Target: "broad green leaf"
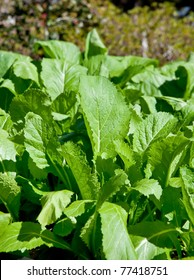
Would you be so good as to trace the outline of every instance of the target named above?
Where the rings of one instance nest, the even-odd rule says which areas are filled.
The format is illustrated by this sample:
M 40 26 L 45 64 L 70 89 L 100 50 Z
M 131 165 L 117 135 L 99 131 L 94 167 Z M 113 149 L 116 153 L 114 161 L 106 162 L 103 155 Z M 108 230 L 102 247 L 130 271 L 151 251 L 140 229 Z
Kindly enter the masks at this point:
M 172 223 L 176 226 L 180 228 L 182 227 L 183 223 L 183 221 L 187 220 L 187 214 L 183 204 L 182 201 L 181 187 L 179 187 L 177 188 L 177 184 L 175 184 L 176 187 L 171 187 L 169 186 L 163 190 L 163 193 L 161 199 L 161 205 L 162 205 L 161 209 L 163 216 L 164 216 Z M 182 185 L 182 181 L 181 183 L 177 183 Z M 178 179 L 181 180 L 180 176 Z
M 180 169 L 180 173 L 182 181 L 183 182 L 182 187 L 183 203 L 187 212 L 189 218 L 192 224 L 194 225 L 194 175 L 193 171 L 186 167 L 181 167 Z
M 94 201 L 88 200 L 77 200 L 73 202 L 70 205 L 64 209 L 64 213 L 67 217 L 71 218 L 72 217 L 76 217 L 80 216 L 86 212 L 89 208 L 93 207 L 94 203 Z
M 148 167 L 150 164 L 152 175 L 152 177 L 156 179 L 160 182 L 161 185 L 166 186 L 168 185 L 169 181 L 169 180 L 175 173 L 183 161 L 185 157 L 188 146 L 190 144 L 188 139 L 182 136 L 177 136 L 173 135 L 159 141 L 159 140 L 152 144 L 152 145 L 148 153 Z
M 133 151 L 129 145 L 130 144 L 125 143 L 125 142 L 120 140 L 116 140 L 115 142 L 114 140 L 115 148 L 116 151 L 123 161 L 125 165 L 125 169 L 127 169 L 131 167 L 131 166 L 135 164 L 135 161 Z
M 4 204 L 8 211 L 11 215 L 13 220 L 18 220 L 20 207 L 20 202 L 21 190 L 14 179 L 10 176 L 6 174 L 0 173 L 0 199 Z
M 103 251 L 107 260 L 131 260 L 138 259 L 133 245 L 127 230 L 127 219 L 128 215 L 126 211 L 121 207 L 115 204 L 105 202 L 102 206 L 98 211 L 101 219 L 101 223 L 102 241 Z
M 30 60 L 29 57 L 21 55 L 21 54 L 5 51 L 2 51 L 1 49 L 0 54 L 0 66 L 1 64 L 0 73 L 0 78 L 4 76 L 9 69 L 16 60 L 25 60 L 23 61 L 28 60 L 28 61 Z
M 27 61 L 16 61 L 13 65 L 13 69 L 14 73 L 16 76 L 25 80 L 30 80 L 34 81 L 38 86 L 39 84 L 39 80 L 38 73 L 37 69 L 35 65 L 29 61 L 25 60 Z
M 110 178 L 115 176 L 115 170 L 120 169 L 120 166 L 116 163 L 115 159 L 110 158 L 106 159 L 103 158 L 98 156 L 96 160 L 95 161 L 95 168 L 98 175 L 99 181 L 101 182 L 101 186 L 102 185 L 110 179 Z
M 147 238 L 144 238 L 139 236 L 135 236 L 131 235 L 131 239 L 135 248 L 136 253 L 138 257 L 138 260 L 151 260 L 155 257 L 161 254 L 165 253 L 165 249 L 161 248 L 156 246 L 150 242 L 149 242 Z
M 98 55 L 92 56 L 88 58 L 88 59 L 84 61 L 84 66 L 87 67 L 88 71 L 88 75 L 94 75 L 103 76 L 108 78 L 109 76 L 109 71 L 107 67 L 106 66 L 105 61 L 107 56 L 105 55 L 100 54 Z
M 170 80 L 171 78 L 168 77 L 161 74 L 159 70 L 152 65 L 151 65 L 148 67 L 143 71 L 134 76 L 132 79 L 133 82 L 138 83 L 146 81 L 146 83 L 150 83 L 156 87 L 157 88 L 159 88 L 166 80 Z
M 42 209 L 37 219 L 41 225 L 47 225 L 52 224 L 63 214 L 64 210 L 69 203 L 71 202 L 71 198 L 73 194 L 73 192 L 66 190 L 62 190 L 60 191 L 56 191 L 50 192 L 45 195 L 41 198 Z
M 28 112 L 32 112 L 38 115 L 39 115 L 48 122 L 51 118 L 51 111 L 49 106 L 50 106 L 51 101 L 47 95 L 42 91 L 38 89 L 30 89 L 26 91 L 21 95 L 18 95 L 14 97 L 10 106 L 10 114 L 13 121 L 16 122 L 23 120 L 26 115 Z
M 16 161 L 16 157 L 17 153 L 16 148 L 13 142 L 9 140 L 9 135 L 6 131 L 1 128 L 0 129 L 0 162 L 2 162 L 4 160 L 9 160 Z
M 46 153 L 47 147 L 52 136 L 53 136 L 54 132 L 50 126 L 45 122 L 43 120 L 40 116 L 35 114 L 31 112 L 30 112 L 26 115 L 25 119 L 24 136 L 24 144 L 26 148 L 26 150 L 29 154 L 31 158 L 34 162 L 38 168 L 43 169 L 49 166 L 46 156 Z M 54 138 L 53 141 L 54 143 Z
M 133 142 L 133 147 L 134 151 L 140 153 L 144 153 L 150 146 L 153 142 L 162 137 L 166 137 L 173 129 L 177 121 L 176 118 L 169 114 L 164 112 L 159 112 L 154 114 L 150 114 L 147 118 L 143 120 L 137 128 L 134 133 Z
M 40 200 L 42 196 L 43 196 L 48 193 L 45 191 L 39 190 L 35 184 L 36 183 L 29 180 L 31 179 L 27 179 L 20 176 L 17 176 L 17 181 L 20 186 L 22 186 L 22 193 L 23 197 L 32 203 L 36 205 L 40 205 L 41 204 Z
M 128 229 L 130 235 L 141 236 L 147 238 L 148 241 L 154 244 L 159 247 L 166 248 L 171 248 L 175 247 L 179 248 L 180 244 L 177 238 L 179 233 L 176 228 L 172 225 L 163 223 L 162 221 L 156 220 L 158 221 L 147 222 L 149 221 L 144 221 L 132 226 L 129 226 Z
M 102 156 L 104 158 L 114 157 L 116 154 L 115 150 L 114 141 L 115 140 L 123 139 L 127 135 L 129 123 L 129 110 L 123 99 L 122 95 L 120 94 L 109 80 L 103 77 L 99 77 L 89 76 L 86 77 L 82 76 L 80 83 L 80 100 L 85 122 L 92 146 L 94 154 L 94 159 L 98 156 Z
M 52 100 L 56 99 L 59 95 L 65 91 L 77 91 L 78 89 L 79 83 L 79 79 L 81 75 L 86 75 L 87 71 L 88 70 L 84 67 L 79 65 L 73 65 L 62 60 L 56 59 L 48 59 L 44 58 L 41 63 L 42 69 L 41 74 L 41 78 L 45 88 Z
M 194 120 L 194 98 L 192 98 L 187 101 L 187 105 L 182 108 L 181 112 L 182 118 L 180 120 L 180 127 L 181 127 L 185 128 L 183 127 L 190 125 Z
M 72 142 L 66 142 L 62 147 L 62 153 L 69 166 L 70 167 L 73 174 L 78 185 L 82 198 L 83 199 L 87 199 L 92 200 L 97 198 L 97 196 L 99 189 L 99 183 L 97 177 L 95 173 L 92 173 L 92 170 L 88 162 L 84 153 L 80 148 L 80 147 Z
M 52 114 L 54 120 L 57 121 L 61 122 L 66 121 L 67 122 L 67 126 L 70 126 L 71 123 L 75 117 L 78 110 L 77 98 L 76 97 L 76 92 L 72 92 L 65 91 L 56 98 L 53 102 L 51 106 Z
M 53 229 L 53 232 L 58 235 L 64 237 L 70 234 L 73 230 L 74 229 L 76 228 L 76 219 L 71 217 L 72 218 L 65 218 L 61 220 L 56 223 Z
M 148 66 L 151 65 L 155 65 L 155 67 L 158 63 L 157 60 L 135 56 L 112 56 L 108 55 L 105 59 L 105 65 L 108 69 L 110 73 L 110 77 L 113 78 L 122 78 L 123 73 L 125 73 L 127 68 L 130 69 L 130 67 L 134 67 L 134 69 L 144 69 Z M 133 74 L 137 74 L 137 72 L 133 70 Z M 131 77 L 134 75 L 130 75 Z
M 50 40 L 48 41 L 36 41 L 34 45 L 35 46 L 35 50 L 38 50 L 39 47 L 43 48 L 45 56 L 48 57 L 55 59 L 65 59 L 65 60 L 75 64 L 77 64 L 80 62 L 81 54 L 81 53 L 78 47 L 72 43 L 68 42 L 65 42 L 57 40 Z
M 98 55 L 105 54 L 107 53 L 107 49 L 101 40 L 96 30 L 97 29 L 93 29 L 92 31 L 88 33 L 86 41 L 85 56 L 86 59 L 90 58 L 90 57 Z
M 7 112 L 9 112 L 10 105 L 14 96 L 15 92 L 13 92 L 14 90 L 13 88 L 13 91 L 8 88 L 8 84 L 11 86 L 11 83 L 6 83 L 5 80 L 0 86 L 0 108 Z
M 194 77 L 193 79 L 194 64 L 189 62 L 188 62 L 183 65 L 178 67 L 177 71 L 177 75 L 179 78 L 179 83 L 181 83 L 181 79 L 183 79 L 183 83 L 187 84 L 186 85 L 185 91 L 184 94 L 184 99 L 189 99 L 192 95 L 194 92 Z
M 165 101 L 171 106 L 172 106 L 173 110 L 178 111 L 185 107 L 187 104 L 186 102 L 179 98 L 172 97 L 168 96 L 161 96 L 163 97 L 159 97 L 157 98 Z
M 157 112 L 156 109 L 156 104 L 157 102 L 155 97 L 149 96 L 142 96 L 140 99 L 142 110 L 144 113 L 149 114 L 155 113 Z
M 186 244 L 186 249 L 187 253 L 191 253 L 191 257 L 192 255 L 194 260 L 194 254 L 193 256 L 194 248 L 194 232 L 183 232 L 181 236 L 182 240 L 183 239 L 185 246 Z
M 119 169 L 117 170 L 115 170 L 115 175 L 110 178 L 101 188 L 97 202 L 96 209 L 98 210 L 106 200 L 107 200 L 113 195 L 121 189 L 124 185 L 129 184 L 128 178 L 126 174 L 123 170 Z
M 145 179 L 143 179 L 139 181 L 135 184 L 134 188 L 145 196 L 150 197 L 148 196 L 153 195 L 159 200 L 162 194 L 162 189 L 157 180 L 144 178 Z
M 11 252 L 19 250 L 23 252 L 26 250 L 31 250 L 35 248 L 42 246 L 40 245 L 45 245 L 49 247 L 55 247 L 60 248 L 66 250 L 71 250 L 71 249 L 68 243 L 67 243 L 62 239 L 58 237 L 48 230 L 44 229 L 41 229 L 41 227 L 38 223 L 26 222 L 16 222 L 9 225 L 4 232 L 0 237 L 0 252 Z
M 11 119 L 10 115 L 5 112 L 4 110 L 0 109 L 0 129 L 2 129 L 6 131 L 9 131 L 13 124 Z
M 9 79 L 2 79 L 2 83 L 0 84 L 0 88 L 5 89 L 3 90 L 7 89 L 8 90 L 14 95 L 16 94 L 14 82 Z M 11 100 L 11 96 L 12 96 L 10 93 L 10 98 Z
M 192 168 L 194 168 L 194 140 L 191 145 L 190 152 L 189 166 Z
M 11 222 L 11 215 L 8 213 L 6 213 L 0 212 L 0 237 L 6 229 L 6 228 Z

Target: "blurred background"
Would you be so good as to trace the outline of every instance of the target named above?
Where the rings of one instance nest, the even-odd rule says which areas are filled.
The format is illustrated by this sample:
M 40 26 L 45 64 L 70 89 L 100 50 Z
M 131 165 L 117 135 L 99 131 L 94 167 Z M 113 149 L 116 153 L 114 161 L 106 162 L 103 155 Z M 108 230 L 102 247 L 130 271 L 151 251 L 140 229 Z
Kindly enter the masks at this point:
M 79 46 L 81 50 L 84 50 L 85 40 L 87 34 L 91 29 L 96 28 L 105 44 L 109 49 L 109 54 L 116 55 L 136 55 L 146 57 L 157 58 L 163 64 L 170 61 L 180 59 L 186 59 L 191 51 L 194 51 L 194 1 L 180 0 L 171 1 L 131 0 L 51 0 L 47 1 L 41 0 L 0 0 L 0 50 L 6 50 L 13 51 L 32 56 L 34 59 L 33 43 L 37 40 L 42 40 L 55 39 L 59 40 L 70 41 Z

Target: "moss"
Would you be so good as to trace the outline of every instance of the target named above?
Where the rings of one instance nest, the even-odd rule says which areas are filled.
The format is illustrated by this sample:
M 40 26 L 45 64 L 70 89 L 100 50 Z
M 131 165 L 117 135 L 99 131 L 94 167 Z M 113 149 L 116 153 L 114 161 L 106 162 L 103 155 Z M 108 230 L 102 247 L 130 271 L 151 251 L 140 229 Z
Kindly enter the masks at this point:
M 145 6 L 141 7 L 137 7 L 125 13 L 120 8 L 116 6 L 109 0 L 73 0 L 49 1 L 29 1 L 16 0 L 11 2 L 9 14 L 10 18 L 15 20 L 15 24 L 9 23 L 8 14 L 2 12 L 0 24 L 0 48 L 15 51 L 30 55 L 33 55 L 33 42 L 37 40 L 57 39 L 74 42 L 83 50 L 85 45 L 85 39 L 88 32 L 95 27 L 98 31 L 104 41 L 105 45 L 108 46 L 110 54 L 119 55 L 125 55 L 130 54 L 158 58 L 162 64 L 168 61 L 179 59 L 184 59 L 188 56 L 189 52 L 194 50 L 194 31 L 193 27 L 194 23 L 194 14 L 190 13 L 187 17 L 178 20 L 175 16 L 176 10 L 173 3 L 152 3 L 151 7 Z

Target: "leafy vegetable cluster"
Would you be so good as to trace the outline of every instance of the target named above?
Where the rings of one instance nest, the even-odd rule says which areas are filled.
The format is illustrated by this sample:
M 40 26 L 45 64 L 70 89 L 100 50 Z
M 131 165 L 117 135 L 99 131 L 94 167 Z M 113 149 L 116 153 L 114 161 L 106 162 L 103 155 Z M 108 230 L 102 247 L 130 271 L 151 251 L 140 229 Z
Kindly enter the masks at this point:
M 100 39 L 97 32 L 93 30 L 87 36 L 84 54 L 73 43 L 58 41 L 39 41 L 35 43 L 35 50 L 43 49 L 45 57 L 38 61 L 33 61 L 30 57 L 0 50 L 0 211 L 0 252 L 15 254 L 19 256 L 27 255 L 41 258 L 41 250 L 47 252 L 53 248 L 62 252 L 62 258 L 89 259 L 107 259 L 111 260 L 193 258 L 194 254 L 194 86 L 194 56 L 192 52 L 187 61 L 176 61 L 159 68 L 157 60 L 132 56 L 121 57 L 108 55 L 108 50 Z

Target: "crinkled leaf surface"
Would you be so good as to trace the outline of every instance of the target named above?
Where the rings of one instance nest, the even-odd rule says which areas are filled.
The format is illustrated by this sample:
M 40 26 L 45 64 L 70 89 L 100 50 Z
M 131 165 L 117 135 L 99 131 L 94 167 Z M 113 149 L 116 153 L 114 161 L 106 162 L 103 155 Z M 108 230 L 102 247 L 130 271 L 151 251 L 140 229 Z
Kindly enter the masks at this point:
M 176 172 L 179 167 L 185 156 L 186 151 L 189 144 L 189 140 L 182 136 L 175 135 L 177 136 L 172 135 L 159 141 L 156 141 L 152 146 L 149 151 L 148 156 L 148 163 L 151 167 L 152 171 L 152 177 L 153 177 L 158 180 L 162 185 L 167 186 L 170 178 Z
M 146 151 L 150 146 L 153 142 L 161 137 L 166 137 L 172 130 L 172 129 L 177 121 L 176 118 L 169 114 L 164 112 L 157 112 L 159 113 L 152 114 L 142 121 L 137 128 L 134 133 L 133 143 L 133 147 L 135 152 L 142 153 Z
M 71 202 L 71 198 L 73 194 L 73 192 L 66 190 L 59 190 L 61 191 L 56 191 L 50 192 L 42 197 L 41 199 L 42 209 L 37 219 L 41 225 L 48 225 L 54 223 L 62 214 L 67 205 Z
M 93 149 L 94 157 L 101 156 L 105 158 L 114 157 L 116 153 L 115 151 L 114 140 L 121 139 L 126 137 L 128 131 L 129 121 L 129 110 L 122 96 L 116 89 L 112 83 L 107 79 L 103 77 L 83 76 L 80 81 L 80 96 L 81 106 L 83 110 L 84 118 L 87 129 Z
M 0 198 L 11 215 L 13 219 L 13 220 L 17 220 L 19 216 L 20 202 L 21 190 L 14 179 L 10 176 L 4 173 L 0 173 Z
M 127 212 L 121 207 L 115 204 L 105 202 L 99 210 L 99 214 L 101 219 L 102 243 L 103 249 L 106 259 L 111 260 L 131 260 L 138 259 L 133 245 L 127 230 Z
M 39 115 L 48 122 L 50 120 L 51 116 L 51 110 L 49 106 L 50 106 L 51 101 L 49 97 L 42 91 L 38 89 L 30 89 L 26 91 L 23 94 L 15 96 L 12 101 L 10 107 L 10 114 L 13 121 L 16 122 L 24 119 L 24 118 L 28 112 L 32 112 L 38 115 Z M 14 109 L 17 108 L 17 110 Z
M 135 184 L 135 189 L 144 195 L 148 197 L 151 195 L 153 195 L 159 200 L 162 194 L 162 189 L 157 180 L 144 178 L 145 179 L 143 179 L 139 181 Z
M 78 185 L 82 198 L 83 199 L 90 199 L 92 200 L 97 198 L 97 196 L 99 189 L 99 183 L 97 177 L 95 173 L 92 173 L 92 169 L 87 161 L 86 156 L 79 146 L 74 144 L 73 142 L 66 142 L 62 147 L 62 152 L 68 164 L 69 165 Z

